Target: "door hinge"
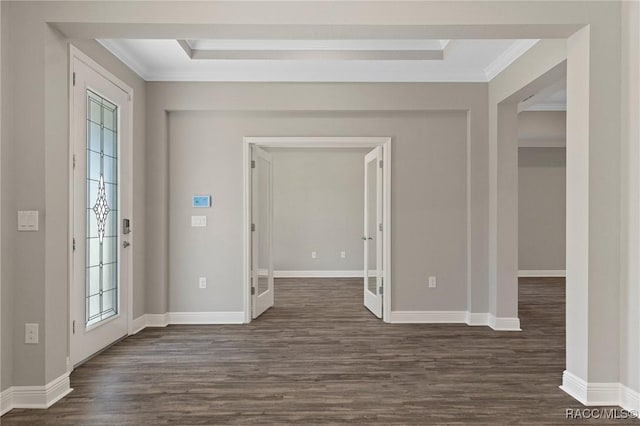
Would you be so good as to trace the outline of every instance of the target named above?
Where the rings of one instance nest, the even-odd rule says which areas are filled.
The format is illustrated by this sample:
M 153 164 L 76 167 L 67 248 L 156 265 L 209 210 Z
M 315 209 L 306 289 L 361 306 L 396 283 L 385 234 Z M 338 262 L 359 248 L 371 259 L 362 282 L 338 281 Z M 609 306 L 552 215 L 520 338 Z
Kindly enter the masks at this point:
M 379 167 L 382 168 L 383 168 L 383 160 L 380 160 L 379 163 Z
M 383 295 L 383 286 L 380 286 L 379 289 L 379 294 L 382 295 Z
M 75 326 L 76 322 L 74 319 L 72 322 L 72 331 L 74 335 L 75 333 Z
M 76 84 L 76 72 L 73 72 L 72 77 L 73 82 L 73 86 L 77 85 Z
M 379 223 L 379 231 L 382 232 L 383 230 L 383 224 L 381 223 Z
M 251 295 L 255 295 L 255 287 L 252 286 L 251 289 Z
M 72 242 L 72 250 L 75 251 L 76 249 L 76 241 L 75 237 L 73 237 Z
M 74 154 L 73 153 L 72 164 L 73 169 L 77 168 L 76 167 L 76 155 Z
M 251 231 L 254 232 L 255 232 L 256 228 L 256 226 L 253 222 L 251 225 Z
M 256 168 L 256 162 L 257 161 L 253 160 L 251 162 L 251 167 L 252 169 Z

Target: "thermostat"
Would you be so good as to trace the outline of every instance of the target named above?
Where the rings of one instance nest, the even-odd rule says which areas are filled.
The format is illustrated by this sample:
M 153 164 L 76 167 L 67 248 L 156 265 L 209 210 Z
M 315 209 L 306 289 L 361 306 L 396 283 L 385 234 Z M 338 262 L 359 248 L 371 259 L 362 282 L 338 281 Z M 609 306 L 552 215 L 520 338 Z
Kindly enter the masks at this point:
M 197 208 L 207 208 L 211 206 L 211 196 L 209 195 L 194 195 L 192 198 L 192 207 Z

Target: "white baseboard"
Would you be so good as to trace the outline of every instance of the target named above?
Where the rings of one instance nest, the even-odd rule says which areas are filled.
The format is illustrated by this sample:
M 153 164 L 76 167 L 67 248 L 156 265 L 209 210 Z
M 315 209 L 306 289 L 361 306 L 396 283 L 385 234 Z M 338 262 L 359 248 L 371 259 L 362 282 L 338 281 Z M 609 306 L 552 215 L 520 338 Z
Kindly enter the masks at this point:
M 620 406 L 624 409 L 631 412 L 640 412 L 640 392 L 631 389 L 626 386 L 621 384 L 620 387 Z
M 468 311 L 392 311 L 391 316 L 391 323 L 441 323 L 464 324 L 471 326 L 488 326 L 497 331 L 521 331 L 520 326 L 519 318 L 497 318 L 489 313 L 472 313 Z
M 473 313 L 467 311 L 466 324 L 470 326 L 489 326 L 489 313 Z
M 519 318 L 515 317 L 496 317 L 490 313 L 488 315 L 488 326 L 496 331 L 521 331 Z
M 621 406 L 626 409 L 629 409 L 623 406 L 623 387 L 625 390 L 626 403 L 632 403 L 634 398 L 640 399 L 637 392 L 633 391 L 620 383 L 590 383 L 571 373 L 565 370 L 563 374 L 562 384 L 559 388 L 586 406 Z
M 169 312 L 169 324 L 240 324 L 244 323 L 244 312 Z
M 13 389 L 14 388 L 10 387 L 0 393 L 0 416 L 3 415 L 13 409 Z
M 319 270 L 315 271 L 303 270 L 276 270 L 274 273 L 274 278 L 353 278 L 361 278 L 365 275 L 362 270 L 351 270 L 333 271 Z
M 133 335 L 148 327 L 165 327 L 171 324 L 244 324 L 244 312 L 170 312 L 163 314 L 145 314 L 135 319 L 133 323 Z
M 166 327 L 169 323 L 168 313 L 163 314 L 144 314 L 145 322 L 145 327 Z
M 136 334 L 142 330 L 147 326 L 146 321 L 146 317 L 145 315 L 141 315 L 141 316 L 133 320 L 132 327 L 131 326 L 132 332 L 129 334 L 132 335 Z
M 69 373 L 66 373 L 44 385 L 40 386 L 14 386 L 2 392 L 0 399 L 0 411 L 2 415 L 14 408 L 43 409 L 48 408 L 67 395 L 73 390 L 70 386 Z
M 466 323 L 467 319 L 467 311 L 391 311 L 391 322 L 394 323 Z
M 537 278 L 552 277 L 566 277 L 566 270 L 518 270 L 518 277 L 533 277 Z

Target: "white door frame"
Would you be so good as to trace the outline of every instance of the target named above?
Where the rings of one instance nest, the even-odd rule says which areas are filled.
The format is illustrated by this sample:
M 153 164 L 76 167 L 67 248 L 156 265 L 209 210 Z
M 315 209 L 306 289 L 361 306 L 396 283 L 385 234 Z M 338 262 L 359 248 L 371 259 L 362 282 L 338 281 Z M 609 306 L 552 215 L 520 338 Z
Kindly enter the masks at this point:
M 74 122 L 75 118 L 74 114 L 73 95 L 74 88 L 73 79 L 74 60 L 79 60 L 112 83 L 128 94 L 131 104 L 129 108 L 128 119 L 130 124 L 127 133 L 130 142 L 127 151 L 121 161 L 127 161 L 130 172 L 130 179 L 133 179 L 133 99 L 134 93 L 131 87 L 111 73 L 73 45 L 69 44 L 68 98 L 69 118 L 68 138 L 69 142 L 68 149 L 69 161 L 68 171 L 69 190 L 68 241 L 68 268 L 69 274 L 68 297 L 69 302 L 67 320 L 68 324 L 67 341 L 67 371 L 71 372 L 74 368 L 70 361 L 72 328 L 71 319 L 74 303 L 73 284 L 74 275 L 73 264 L 73 242 L 74 188 L 73 155 L 75 142 L 73 138 Z M 127 272 L 128 286 L 127 292 L 119 296 L 127 298 L 127 327 L 128 335 L 133 334 L 133 249 L 122 252 L 127 254 L 129 267 Z M 131 211 L 129 218 L 135 225 L 133 210 L 133 184 L 130 190 L 128 196 L 128 201 Z M 127 240 L 134 246 L 133 232 L 127 236 Z
M 244 311 L 245 323 L 250 323 L 252 319 L 251 278 L 251 146 L 255 145 L 263 148 L 374 148 L 378 146 L 383 146 L 383 274 L 383 322 L 391 322 L 391 232 L 391 137 L 243 137 L 243 217 L 242 228 L 243 241 L 243 273 Z

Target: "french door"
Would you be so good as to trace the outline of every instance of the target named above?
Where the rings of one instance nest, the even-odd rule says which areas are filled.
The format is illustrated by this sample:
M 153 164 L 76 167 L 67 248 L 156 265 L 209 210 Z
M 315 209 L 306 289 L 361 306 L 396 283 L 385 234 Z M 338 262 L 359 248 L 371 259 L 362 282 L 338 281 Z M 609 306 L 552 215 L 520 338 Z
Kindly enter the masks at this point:
M 251 277 L 252 307 L 252 318 L 256 318 L 274 305 L 273 247 L 273 199 L 272 192 L 273 182 L 272 159 L 270 154 L 256 146 L 252 147 L 252 200 L 251 204 L 252 228 L 252 273 Z
M 364 304 L 377 318 L 382 318 L 382 305 L 383 292 L 382 273 L 383 269 L 382 260 L 383 247 L 382 242 L 383 205 L 382 192 L 383 183 L 382 168 L 382 147 L 377 147 L 365 156 L 364 165 L 364 234 L 362 238 L 364 245 Z
M 129 228 L 131 183 L 129 130 L 131 125 L 129 116 L 130 100 L 126 92 L 98 71 L 91 61 L 74 56 L 72 62 L 73 82 L 71 115 L 71 130 L 73 157 L 72 200 L 72 232 L 73 236 L 72 277 L 70 292 L 70 360 L 72 365 L 76 365 L 128 334 L 128 301 L 130 250 Z

